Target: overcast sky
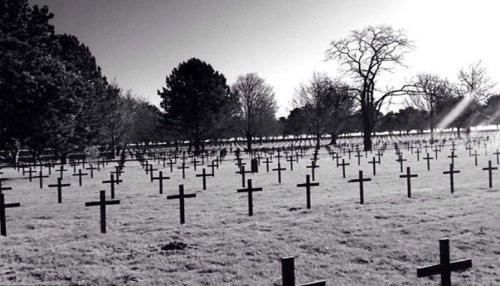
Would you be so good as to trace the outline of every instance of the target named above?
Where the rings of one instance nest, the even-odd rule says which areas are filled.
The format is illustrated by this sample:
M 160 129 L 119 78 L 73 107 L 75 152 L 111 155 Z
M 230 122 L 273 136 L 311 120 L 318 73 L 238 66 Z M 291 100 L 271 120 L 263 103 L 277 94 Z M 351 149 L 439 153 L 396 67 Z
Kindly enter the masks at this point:
M 405 30 L 417 48 L 406 57 L 408 68 L 399 70 L 383 78 L 382 85 L 399 86 L 418 72 L 432 72 L 446 77 L 455 82 L 458 69 L 480 59 L 494 81 L 500 80 L 500 43 L 498 30 L 500 26 L 500 1 L 406 0 L 181 0 L 174 1 L 158 0 L 30 0 L 32 4 L 47 5 L 55 15 L 53 22 L 58 33 L 69 33 L 75 35 L 90 48 L 108 79 L 115 80 L 122 87 L 156 104 L 161 100 L 155 92 L 165 85 L 165 77 L 181 62 L 193 57 L 197 57 L 209 63 L 217 70 L 223 73 L 231 85 L 240 74 L 255 72 L 274 88 L 280 108 L 279 115 L 287 115 L 296 88 L 310 79 L 313 72 L 326 72 L 332 76 L 341 76 L 337 66 L 333 61 L 325 62 L 325 52 L 330 41 L 346 37 L 350 31 L 364 28 L 368 25 L 388 24 Z M 397 99 L 391 109 L 398 108 Z

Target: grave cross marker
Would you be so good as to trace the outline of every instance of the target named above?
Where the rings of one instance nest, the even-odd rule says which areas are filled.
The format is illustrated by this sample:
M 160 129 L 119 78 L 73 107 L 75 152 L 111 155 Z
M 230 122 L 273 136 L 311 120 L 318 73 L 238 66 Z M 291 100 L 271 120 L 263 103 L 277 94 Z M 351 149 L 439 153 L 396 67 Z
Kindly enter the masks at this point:
M 235 173 L 240 174 L 241 174 L 242 182 L 242 187 L 245 187 L 245 174 L 247 173 L 251 173 L 251 171 L 245 171 L 245 167 L 246 166 L 242 165 L 240 166 L 240 170 Z
M 154 171 L 156 171 L 159 169 L 153 168 L 153 164 L 150 164 L 148 165 L 150 177 L 151 182 L 153 182 L 154 175 Z
M 487 170 L 489 175 L 489 188 L 492 188 L 492 170 L 496 170 L 499 168 L 495 167 L 492 167 L 491 160 L 489 160 L 488 163 L 488 167 L 486 168 L 482 168 L 482 170 Z
M 492 153 L 495 155 L 496 155 L 496 159 L 497 165 L 500 164 L 500 160 L 499 162 L 500 158 L 499 157 L 500 153 L 498 149 L 497 148 L 496 152 Z
M 316 161 L 314 159 L 312 162 L 311 160 L 311 164 L 310 166 L 306 166 L 306 168 L 310 168 L 311 170 L 312 176 L 312 180 L 315 181 L 315 169 L 320 167 L 318 166 L 320 165 L 316 165 Z
M 451 164 L 454 164 L 454 158 L 458 158 L 457 157 L 454 152 L 455 151 L 452 151 L 450 156 L 447 157 L 450 158 L 451 158 Z
M 342 163 L 341 164 L 337 164 L 337 168 L 338 166 L 342 166 L 342 172 L 343 178 L 346 178 L 345 171 L 345 166 L 347 166 L 351 164 L 349 163 L 345 163 L 345 159 L 342 159 Z
M 252 180 L 250 179 L 249 178 L 247 183 L 248 187 L 244 189 L 238 189 L 237 191 L 238 193 L 247 192 L 248 194 L 248 214 L 249 216 L 253 216 L 253 192 L 260 191 L 262 191 L 262 188 L 253 188 L 252 185 Z
M 266 157 L 266 160 L 264 162 L 266 165 L 266 172 L 269 172 L 269 164 L 272 163 L 272 160 L 269 159 L 269 157 Z
M 113 200 L 115 197 L 115 183 L 117 184 L 122 181 L 118 179 L 115 180 L 113 174 L 110 175 L 110 180 L 102 181 L 102 183 L 110 183 L 111 197 Z
M 36 170 L 32 170 L 32 167 L 29 167 L 29 170 L 25 172 L 28 173 L 29 175 L 29 181 L 32 182 L 33 174 L 34 173 L 38 172 Z M 25 171 L 23 169 L 23 174 Z
M 69 184 L 62 184 L 62 178 L 58 177 L 60 178 L 57 178 L 57 184 L 51 184 L 47 186 L 50 187 L 57 187 L 58 197 L 58 203 L 62 203 L 62 188 L 65 187 L 72 186 L 68 183 Z
M 375 177 L 376 173 L 376 164 L 379 162 L 375 160 L 375 157 L 373 157 L 372 161 L 368 161 L 368 163 L 372 164 L 373 174 Z
M 359 175 L 358 179 L 352 179 L 348 181 L 349 183 L 354 182 L 359 182 L 360 196 L 360 204 L 364 204 L 364 193 L 363 182 L 367 181 L 371 181 L 371 178 L 363 178 L 363 171 L 361 170 L 359 170 Z
M 3 178 L 0 178 L 0 194 L 5 190 L 12 190 L 12 187 L 3 187 L 2 184 L 3 181 L 7 179 Z
M 417 277 L 425 277 L 433 275 L 440 274 L 441 276 L 441 286 L 451 286 L 451 272 L 468 269 L 468 268 L 472 267 L 472 260 L 470 259 L 461 260 L 450 262 L 449 243 L 449 239 L 442 239 L 439 241 L 440 247 L 440 263 L 436 265 L 429 266 L 417 268 Z
M 396 161 L 400 163 L 400 171 L 402 174 L 403 170 L 403 162 L 407 161 L 407 159 L 404 159 L 402 156 L 402 154 L 400 154 L 399 153 L 398 158 Z
M 116 174 L 116 184 L 118 184 L 123 181 L 121 180 L 120 179 L 120 175 L 125 172 L 121 170 L 119 166 L 115 166 L 115 171 L 109 173 L 114 174 Z
M 207 175 L 206 170 L 204 167 L 202 170 L 202 174 L 196 174 L 196 177 L 202 177 L 202 182 L 203 190 L 206 190 L 206 177 L 213 176 L 214 176 L 213 172 L 212 174 L 208 174 Z
M 5 198 L 3 193 L 0 193 L 0 225 L 1 223 L 0 233 L 2 236 L 6 236 L 6 218 L 5 209 L 8 208 L 16 207 L 20 207 L 20 203 L 14 203 L 6 204 L 5 202 Z
M 120 204 L 120 200 L 114 200 L 106 201 L 105 196 L 105 191 L 101 189 L 100 194 L 100 199 L 99 201 L 87 202 L 85 204 L 86 207 L 93 206 L 100 206 L 100 223 L 101 233 L 106 233 L 106 205 L 109 205 Z
M 416 174 L 411 174 L 410 167 L 407 167 L 406 170 L 407 170 L 406 175 L 401 175 L 398 177 L 402 178 L 406 178 L 407 180 L 407 194 L 408 198 L 411 198 L 411 178 L 414 177 L 418 177 L 418 175 Z
M 295 281 L 295 276 L 294 257 L 283 257 L 285 258 L 281 258 L 282 270 L 282 285 L 285 286 L 296 286 Z M 309 283 L 297 285 L 298 286 L 326 286 L 326 280 L 319 280 L 321 281 L 317 281 Z
M 417 154 L 417 161 L 419 161 L 420 157 L 419 155 L 421 152 L 419 148 L 414 152 Z
M 360 166 L 361 158 L 362 157 L 364 156 L 362 155 L 361 155 L 359 150 L 357 150 L 357 154 L 354 156 L 357 157 L 358 165 L 359 166 Z
M 158 180 L 159 182 L 159 194 L 163 194 L 163 180 L 167 180 L 171 178 L 169 177 L 163 177 L 163 172 L 161 171 L 159 171 L 159 175 L 158 177 L 154 177 L 153 180 Z
M 188 166 L 187 167 L 184 161 L 182 164 L 182 166 L 176 168 L 178 169 L 182 169 L 182 178 L 185 179 L 185 170 L 190 168 Z
M 183 224 L 185 223 L 185 198 L 189 198 L 196 197 L 196 195 L 195 193 L 191 194 L 184 194 L 184 185 L 180 184 L 182 185 L 179 185 L 179 194 L 177 195 L 173 195 L 167 196 L 168 201 L 169 200 L 174 199 L 179 199 L 180 211 L 180 223 Z
M 281 185 L 281 171 L 283 171 L 287 169 L 285 168 L 281 168 L 281 165 L 279 159 L 278 162 L 278 167 L 271 170 L 279 172 L 278 173 L 278 181 Z
M 94 178 L 94 170 L 96 170 L 99 168 L 94 167 L 92 163 L 91 163 L 89 167 L 85 168 L 88 170 L 90 170 L 90 174 L 91 178 Z
M 79 178 L 79 186 L 82 186 L 82 178 L 83 176 L 87 176 L 89 174 L 87 173 L 82 173 L 82 169 L 79 169 L 78 173 L 71 175 L 74 176 L 78 176 Z
M 477 158 L 479 154 L 478 155 L 477 151 L 476 149 L 473 155 L 475 158 L 475 166 L 477 166 L 478 162 Z
M 459 173 L 461 172 L 458 170 L 454 170 L 454 165 L 452 164 L 450 164 L 449 171 L 444 171 L 443 174 L 449 174 L 450 176 L 450 185 L 451 193 L 454 193 L 454 175 L 452 174 Z
M 47 178 L 50 176 L 46 175 L 44 177 L 43 172 L 43 170 L 41 170 L 40 169 L 39 174 L 38 176 L 33 176 L 33 178 L 38 178 L 39 180 L 39 186 L 41 190 L 43 187 L 43 178 Z
M 429 153 L 427 153 L 427 156 L 423 158 L 423 159 L 427 161 L 427 169 L 429 172 L 430 168 L 430 160 L 434 158 L 432 157 L 431 156 L 430 158 Z
M 297 187 L 305 187 L 306 189 L 306 203 L 307 209 L 310 209 L 311 207 L 311 201 L 310 188 L 313 186 L 319 186 L 319 183 L 311 183 L 310 180 L 310 175 L 306 175 L 306 183 L 301 184 L 297 184 Z

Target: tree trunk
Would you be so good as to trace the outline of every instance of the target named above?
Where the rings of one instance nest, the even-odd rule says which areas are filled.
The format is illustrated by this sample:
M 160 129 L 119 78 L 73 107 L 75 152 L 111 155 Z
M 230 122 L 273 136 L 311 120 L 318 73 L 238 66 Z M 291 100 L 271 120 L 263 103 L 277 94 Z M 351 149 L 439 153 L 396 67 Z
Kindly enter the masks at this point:
M 335 133 L 331 133 L 331 138 L 330 145 L 332 145 L 336 146 L 337 144 L 337 135 Z
M 248 130 L 246 133 L 245 131 L 246 140 L 247 150 L 250 152 L 252 149 L 252 135 Z
M 370 116 L 367 111 L 366 107 L 362 108 L 363 137 L 364 151 L 371 151 L 372 147 L 372 142 L 371 137 L 372 129 L 370 121 Z

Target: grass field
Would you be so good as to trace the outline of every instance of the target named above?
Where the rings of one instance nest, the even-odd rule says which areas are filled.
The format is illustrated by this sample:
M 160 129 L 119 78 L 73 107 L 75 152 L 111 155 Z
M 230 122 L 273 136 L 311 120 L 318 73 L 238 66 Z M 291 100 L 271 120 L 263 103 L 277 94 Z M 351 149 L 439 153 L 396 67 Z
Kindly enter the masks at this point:
M 310 152 L 290 172 L 288 163 L 281 162 L 288 170 L 283 173 L 283 183 L 278 185 L 276 172 L 266 173 L 262 164 L 258 174 L 247 175 L 253 182 L 254 187 L 262 187 L 264 191 L 254 193 L 254 217 L 247 217 L 247 199 L 245 194 L 235 193 L 242 184 L 231 154 L 215 173 L 215 178 L 208 178 L 208 190 L 202 191 L 201 178 L 196 178 L 191 165 L 184 181 L 176 168 L 172 174 L 167 168 L 162 171 L 172 178 L 165 182 L 164 195 L 158 195 L 158 181 L 152 183 L 138 162 L 127 162 L 122 182 L 115 192 L 122 204 L 107 206 L 108 233 L 99 233 L 99 207 L 84 207 L 85 202 L 98 200 L 98 190 L 110 188 L 100 182 L 109 178 L 112 165 L 95 175 L 95 179 L 84 178 L 84 186 L 78 187 L 77 177 L 70 177 L 71 171 L 66 172 L 64 181 L 73 185 L 63 191 L 63 203 L 58 205 L 56 188 L 38 189 L 38 181 L 30 182 L 17 171 L 4 169 L 4 177 L 13 178 L 3 183 L 15 190 L 5 192 L 7 203 L 20 202 L 22 207 L 7 209 L 7 237 L 0 237 L 0 285 L 69 285 L 73 284 L 116 285 L 281 285 L 281 270 L 280 257 L 295 256 L 297 283 L 303 283 L 325 278 L 328 285 L 439 285 L 439 275 L 432 278 L 416 278 L 416 267 L 439 263 L 439 238 L 450 237 L 451 260 L 471 258 L 474 266 L 467 271 L 452 274 L 453 285 L 500 285 L 500 171 L 494 171 L 493 188 L 488 189 L 487 172 L 480 169 L 487 166 L 488 157 L 496 164 L 493 153 L 486 156 L 481 148 L 478 167 L 474 167 L 474 160 L 460 144 L 455 168 L 461 171 L 455 178 L 455 194 L 450 193 L 448 176 L 441 173 L 449 168 L 449 148 L 445 148 L 437 161 L 431 161 L 431 171 L 427 171 L 425 160 L 416 161 L 416 155 L 404 149 L 406 162 L 419 177 L 412 180 L 413 198 L 406 198 L 406 180 L 401 178 L 394 150 L 386 150 L 375 176 L 366 157 L 359 168 L 355 157 L 350 160 L 345 180 L 325 149 L 321 150 L 316 179 L 321 185 L 312 189 L 312 210 L 305 209 L 305 189 L 296 187 L 309 174 Z M 179 225 L 179 204 L 177 200 L 167 200 L 166 195 L 177 194 L 179 184 L 184 184 L 186 193 L 196 193 L 198 197 L 186 199 L 186 225 Z M 358 184 L 346 182 L 356 177 L 360 169 L 373 181 L 365 183 L 365 204 L 360 206 Z M 187 248 L 179 250 L 162 250 L 173 242 L 185 243 Z M 55 183 L 57 175 L 53 173 L 47 183 Z

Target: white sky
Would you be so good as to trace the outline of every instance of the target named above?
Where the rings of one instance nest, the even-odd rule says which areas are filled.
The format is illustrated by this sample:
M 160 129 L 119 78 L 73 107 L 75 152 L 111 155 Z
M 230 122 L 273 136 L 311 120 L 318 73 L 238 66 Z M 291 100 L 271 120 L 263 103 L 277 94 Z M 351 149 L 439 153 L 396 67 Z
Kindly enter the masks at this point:
M 302 83 L 310 79 L 314 71 L 328 73 L 332 76 L 340 76 L 338 68 L 334 62 L 324 62 L 325 52 L 330 41 L 346 37 L 350 31 L 370 25 L 385 24 L 404 29 L 417 48 L 407 58 L 408 69 L 401 69 L 392 74 L 384 76 L 380 86 L 391 85 L 397 87 L 417 73 L 424 72 L 436 73 L 455 82 L 458 69 L 480 59 L 494 82 L 500 80 L 500 42 L 498 38 L 500 25 L 500 1 L 404 0 L 278 0 L 183 0 L 173 1 L 151 0 L 30 0 L 34 4 L 46 4 L 55 15 L 54 24 L 58 33 L 73 33 L 91 49 L 104 73 L 110 79 L 115 79 L 122 88 L 128 89 L 156 104 L 161 100 L 155 92 L 165 85 L 165 77 L 181 62 L 193 57 L 202 59 L 224 74 L 231 85 L 240 74 L 256 72 L 274 87 L 280 108 L 279 115 L 288 115 L 295 89 Z M 395 104 L 392 109 L 402 107 Z

